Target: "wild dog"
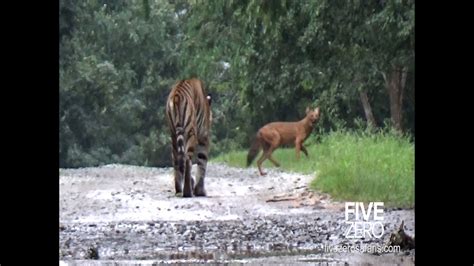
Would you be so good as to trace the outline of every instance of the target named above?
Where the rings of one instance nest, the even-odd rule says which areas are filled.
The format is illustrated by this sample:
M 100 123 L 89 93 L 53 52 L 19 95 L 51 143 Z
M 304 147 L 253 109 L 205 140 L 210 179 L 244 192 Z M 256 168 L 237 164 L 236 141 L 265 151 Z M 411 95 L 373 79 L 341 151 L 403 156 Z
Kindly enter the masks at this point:
M 259 129 L 248 153 L 247 160 L 247 168 L 251 164 L 262 148 L 263 150 L 263 155 L 258 159 L 257 163 L 260 175 L 267 175 L 262 171 L 261 164 L 268 158 L 275 166 L 279 167 L 280 165 L 272 156 L 273 151 L 282 145 L 291 144 L 295 144 L 296 154 L 296 158 L 300 159 L 300 149 L 308 158 L 308 153 L 306 149 L 303 145 L 303 143 L 312 132 L 314 124 L 319 120 L 320 114 L 320 108 L 318 107 L 313 110 L 308 107 L 306 110 L 306 115 L 302 120 L 295 122 L 275 122 L 267 124 Z

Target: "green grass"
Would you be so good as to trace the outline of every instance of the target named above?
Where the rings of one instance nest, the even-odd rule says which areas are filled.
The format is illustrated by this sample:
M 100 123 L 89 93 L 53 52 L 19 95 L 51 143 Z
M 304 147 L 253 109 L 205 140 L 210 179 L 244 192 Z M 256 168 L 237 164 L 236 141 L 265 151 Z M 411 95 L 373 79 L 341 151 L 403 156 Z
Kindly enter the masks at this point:
M 364 202 L 383 201 L 387 207 L 414 207 L 414 146 L 406 137 L 402 137 L 389 133 L 360 133 L 335 132 L 321 137 L 321 143 L 307 145 L 309 159 L 302 152 L 300 161 L 296 161 L 294 148 L 278 149 L 272 155 L 281 165 L 282 169 L 309 174 L 315 174 L 315 178 L 310 185 L 311 189 L 319 190 L 331 194 L 334 199 L 346 201 L 360 201 Z M 245 167 L 247 151 L 235 151 L 216 157 L 213 161 L 226 163 L 232 166 Z M 273 164 L 268 160 L 263 163 L 263 169 L 274 168 Z M 256 166 L 257 157 L 251 166 Z

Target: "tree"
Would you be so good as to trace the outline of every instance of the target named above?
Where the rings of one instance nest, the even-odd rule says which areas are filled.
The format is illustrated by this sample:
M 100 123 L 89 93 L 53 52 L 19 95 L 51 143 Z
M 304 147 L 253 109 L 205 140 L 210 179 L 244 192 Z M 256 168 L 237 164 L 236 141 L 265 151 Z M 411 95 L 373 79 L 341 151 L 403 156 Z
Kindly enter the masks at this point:
M 166 153 L 156 152 L 161 149 L 168 149 L 167 137 L 163 113 L 165 97 L 174 81 L 178 67 L 176 48 L 178 30 L 173 6 L 165 2 L 151 4 L 148 20 L 143 14 L 143 7 L 139 1 L 86 1 L 80 2 L 62 1 L 60 11 L 65 21 L 71 21 L 61 28 L 68 33 L 61 36 L 60 49 L 60 165 L 73 167 L 115 162 L 123 162 L 150 165 L 164 165 L 169 159 Z

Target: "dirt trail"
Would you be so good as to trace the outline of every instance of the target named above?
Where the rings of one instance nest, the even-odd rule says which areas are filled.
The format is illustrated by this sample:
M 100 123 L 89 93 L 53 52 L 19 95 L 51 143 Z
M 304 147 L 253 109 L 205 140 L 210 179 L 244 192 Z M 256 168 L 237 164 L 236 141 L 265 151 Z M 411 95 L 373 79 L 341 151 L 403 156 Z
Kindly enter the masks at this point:
M 344 222 L 344 203 L 332 201 L 328 195 L 310 192 L 307 188 L 313 176 L 285 172 L 268 168 L 268 176 L 260 177 L 255 168 L 241 169 L 210 162 L 206 179 L 207 197 L 179 198 L 174 195 L 174 187 L 171 168 L 154 168 L 120 165 L 108 165 L 96 168 L 60 169 L 60 256 L 62 264 L 77 265 L 98 262 L 115 265 L 118 260 L 126 264 L 139 260 L 144 265 L 160 262 L 219 262 L 237 263 L 254 262 L 259 263 L 272 261 L 286 264 L 326 262 L 383 262 L 411 265 L 414 261 L 414 250 L 403 252 L 378 255 L 324 252 L 324 246 L 336 245 L 383 244 L 390 232 L 404 220 L 408 234 L 414 235 L 414 210 L 385 210 L 384 217 L 385 235 L 380 239 L 363 240 L 358 242 L 350 241 L 343 236 L 347 226 Z M 100 259 L 95 262 L 88 259 Z

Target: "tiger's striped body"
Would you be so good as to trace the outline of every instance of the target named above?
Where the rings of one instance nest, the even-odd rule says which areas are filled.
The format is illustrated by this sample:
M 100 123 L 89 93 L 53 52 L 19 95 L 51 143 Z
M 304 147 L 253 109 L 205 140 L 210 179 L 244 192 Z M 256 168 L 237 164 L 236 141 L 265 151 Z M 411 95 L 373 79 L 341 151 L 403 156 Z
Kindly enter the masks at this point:
M 174 85 L 169 95 L 166 106 L 166 115 L 170 130 L 172 143 L 172 156 L 174 171 L 175 186 L 176 194 L 183 193 L 183 197 L 202 196 L 206 196 L 204 181 L 208 160 L 211 119 L 210 102 L 210 96 L 206 96 L 202 81 L 194 79 L 180 81 Z M 195 151 L 197 155 L 198 170 L 197 173 L 197 183 L 194 187 L 194 181 L 191 176 L 192 159 Z

